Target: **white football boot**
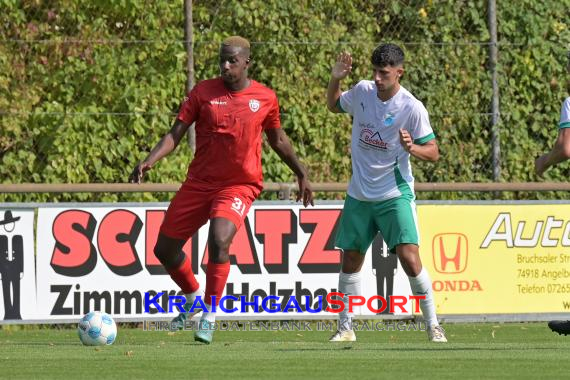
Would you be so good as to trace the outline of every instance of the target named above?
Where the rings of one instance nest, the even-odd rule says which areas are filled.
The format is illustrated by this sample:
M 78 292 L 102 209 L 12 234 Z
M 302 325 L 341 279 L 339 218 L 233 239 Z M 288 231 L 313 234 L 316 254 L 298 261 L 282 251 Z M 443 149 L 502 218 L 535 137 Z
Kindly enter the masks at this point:
M 428 337 L 431 342 L 443 343 L 447 342 L 447 337 L 446 339 L 445 331 L 441 326 L 437 325 L 438 326 L 433 326 L 429 328 L 428 327 L 427 333 L 428 331 Z
M 351 329 L 349 330 L 337 330 L 335 334 L 329 339 L 329 342 L 351 342 L 356 341 L 356 336 L 353 330 Z

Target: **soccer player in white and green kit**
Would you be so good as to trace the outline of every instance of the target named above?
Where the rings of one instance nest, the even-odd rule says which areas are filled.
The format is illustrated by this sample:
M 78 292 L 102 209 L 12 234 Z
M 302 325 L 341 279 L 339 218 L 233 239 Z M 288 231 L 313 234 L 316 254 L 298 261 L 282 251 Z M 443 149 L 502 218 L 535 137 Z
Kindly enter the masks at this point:
M 426 295 L 425 299 L 420 301 L 420 307 L 428 328 L 428 338 L 434 342 L 447 342 L 444 330 L 439 326 L 435 311 L 435 304 L 430 277 L 421 262 L 419 254 L 419 239 L 413 179 L 410 162 L 410 155 L 425 161 L 438 161 L 439 152 L 426 110 L 422 103 L 399 83 L 404 71 L 404 54 L 401 48 L 393 44 L 382 44 L 374 50 L 371 57 L 373 80 L 363 80 L 347 91 L 341 92 L 340 83 L 352 70 L 352 57 L 347 53 L 340 53 L 331 73 L 331 77 L 327 90 L 327 108 L 334 113 L 348 113 L 353 117 L 351 150 L 352 158 L 352 175 L 342 213 L 335 245 L 343 251 L 342 269 L 339 276 L 339 291 L 345 294 L 345 310 L 340 313 L 339 328 L 330 341 L 355 341 L 356 337 L 352 329 L 352 316 L 348 311 L 348 295 L 361 295 L 360 287 L 361 279 L 360 273 L 365 254 L 378 231 L 382 233 L 390 252 L 397 255 L 408 277 L 414 295 Z
M 535 160 L 535 171 L 538 176 L 542 177 L 543 173 L 550 167 L 566 160 L 570 158 L 570 97 L 567 97 L 563 102 L 560 114 L 560 118 L 558 128 L 558 136 L 552 149 Z M 570 75 L 570 50 L 567 54 L 567 71 Z M 568 81 L 568 89 L 570 92 L 570 78 Z
M 570 97 L 566 97 L 562 105 L 558 127 L 558 135 L 553 147 L 549 152 L 542 155 L 535 160 L 535 172 L 540 178 L 548 168 L 563 161 L 570 159 Z M 555 320 L 548 323 L 551 330 L 560 334 L 570 335 L 570 320 Z M 567 73 L 570 74 L 570 49 L 567 53 Z M 567 82 L 567 88 L 570 93 L 570 76 Z

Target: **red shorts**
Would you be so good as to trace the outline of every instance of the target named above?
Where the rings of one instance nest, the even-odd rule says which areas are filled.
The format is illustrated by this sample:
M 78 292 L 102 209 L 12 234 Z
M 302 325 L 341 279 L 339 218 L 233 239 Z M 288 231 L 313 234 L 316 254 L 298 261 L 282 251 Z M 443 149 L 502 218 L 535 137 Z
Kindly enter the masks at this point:
M 197 183 L 193 181 L 185 181 L 172 200 L 169 206 L 159 232 L 171 238 L 186 240 L 191 237 L 194 233 L 210 219 L 218 217 L 229 219 L 239 231 L 251 205 L 260 192 L 259 188 L 251 185 L 235 185 L 224 187 L 213 187 Z

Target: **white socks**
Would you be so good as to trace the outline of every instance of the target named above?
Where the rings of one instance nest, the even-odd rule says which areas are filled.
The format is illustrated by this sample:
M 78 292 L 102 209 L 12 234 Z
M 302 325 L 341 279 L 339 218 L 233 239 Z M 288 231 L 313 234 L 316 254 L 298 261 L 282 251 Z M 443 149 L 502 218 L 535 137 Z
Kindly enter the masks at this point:
M 215 324 L 216 314 L 217 313 L 209 311 L 211 312 L 203 312 L 203 314 L 201 318 L 201 321 L 205 321 L 204 320 L 210 323 L 211 324 Z M 206 308 L 209 310 L 211 310 L 212 306 L 206 303 L 205 304 Z
M 191 307 L 193 306 L 196 299 L 199 295 L 201 298 L 202 302 L 204 301 L 204 297 L 205 295 L 203 290 L 199 288 L 199 289 L 192 293 L 185 294 L 186 302 L 186 303 L 183 308 L 187 311 L 185 312 L 190 312 Z M 202 308 L 195 308 L 192 313 L 189 314 L 190 317 L 200 312 Z
M 205 295 L 204 290 L 203 290 L 199 288 L 199 289 L 192 293 L 185 294 L 186 300 L 186 302 L 192 305 L 194 302 L 197 296 L 200 296 L 203 302 Z
M 432 283 L 428 273 L 423 267 L 421 271 L 417 277 L 412 277 L 408 276 L 413 295 L 426 295 L 425 299 L 420 300 L 420 308 L 427 325 L 430 328 L 439 325 L 436 317 L 434 298 L 432 288 Z
M 349 313 L 348 308 L 348 296 L 353 295 L 361 295 L 361 276 L 360 272 L 352 273 L 345 273 L 341 271 L 339 275 L 339 292 L 345 294 L 343 301 L 345 306 L 343 311 L 339 313 L 340 320 L 339 321 L 339 330 L 343 331 L 352 329 L 352 321 L 353 313 Z

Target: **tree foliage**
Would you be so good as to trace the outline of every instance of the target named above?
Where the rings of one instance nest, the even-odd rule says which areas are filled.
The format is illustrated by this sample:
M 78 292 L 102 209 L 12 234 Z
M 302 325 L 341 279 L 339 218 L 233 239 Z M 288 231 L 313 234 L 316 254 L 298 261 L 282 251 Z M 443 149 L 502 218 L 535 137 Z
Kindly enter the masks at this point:
M 217 76 L 217 51 L 221 39 L 236 33 L 253 41 L 252 77 L 274 89 L 279 95 L 283 125 L 298 153 L 310 169 L 312 182 L 348 181 L 350 177 L 350 117 L 328 113 L 325 106 L 325 92 L 334 58 L 342 50 L 350 51 L 355 59 L 353 72 L 343 85 L 347 88 L 370 75 L 369 56 L 379 42 L 391 41 L 402 45 L 407 55 L 406 72 L 402 84 L 427 105 L 443 158 L 436 164 L 415 163 L 416 180 L 438 182 L 492 182 L 491 137 L 490 127 L 491 77 L 488 68 L 487 2 L 482 0 L 396 1 L 341 1 L 332 0 L 270 1 L 205 0 L 193 2 L 195 81 Z M 0 172 L 1 183 L 124 183 L 133 167 L 169 129 L 184 93 L 186 56 L 184 48 L 184 21 L 183 2 L 146 2 L 131 0 L 101 0 L 93 2 L 24 0 L 1 0 L 0 27 Z M 566 97 L 565 52 L 570 46 L 570 31 L 566 22 L 570 1 L 542 2 L 523 0 L 516 2 L 498 2 L 500 100 L 501 169 L 504 181 L 533 181 L 532 157 L 549 148 L 554 140 L 561 101 Z M 55 200 L 168 200 L 169 194 L 28 194 L 24 195 L 0 195 L 0 199 L 36 201 Z M 182 182 L 192 153 L 184 142 L 178 149 L 149 172 L 148 182 Z M 265 180 L 270 182 L 293 181 L 292 173 L 266 145 L 263 157 Z M 567 164 L 548 172 L 551 180 L 567 180 L 569 172 Z M 479 197 L 472 194 L 421 194 L 434 199 Z M 534 194 L 514 194 L 509 197 L 530 197 Z

